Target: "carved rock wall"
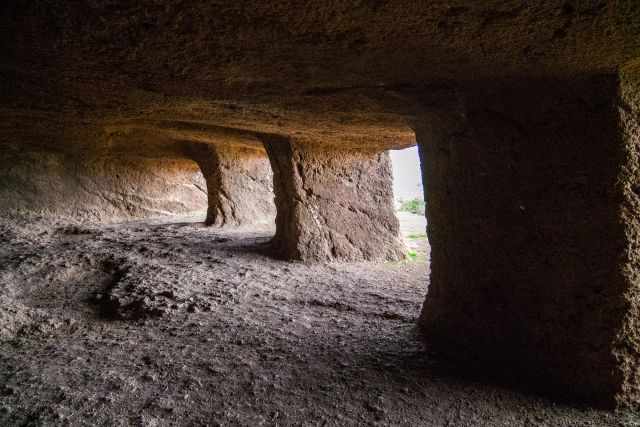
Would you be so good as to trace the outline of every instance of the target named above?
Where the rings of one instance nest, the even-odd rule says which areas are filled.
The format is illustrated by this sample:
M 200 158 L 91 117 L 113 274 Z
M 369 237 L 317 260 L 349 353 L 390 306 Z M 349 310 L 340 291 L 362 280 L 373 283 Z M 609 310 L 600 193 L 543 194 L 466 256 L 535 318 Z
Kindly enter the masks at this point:
M 256 224 L 272 224 L 275 219 L 275 210 L 273 187 L 273 178 L 268 157 L 264 151 L 242 147 L 213 144 L 193 144 L 188 149 L 191 157 L 198 163 L 206 180 L 209 197 L 206 221 L 207 225 L 226 226 L 238 226 Z
M 274 187 L 277 207 L 275 249 L 280 256 L 291 259 L 320 261 L 339 260 L 398 260 L 404 257 L 403 245 L 399 238 L 399 224 L 394 211 L 391 166 L 388 154 L 383 152 L 325 147 L 310 143 L 302 144 L 286 138 L 266 138 L 265 142 L 274 173 Z
M 88 155 L 80 157 L 59 151 L 34 149 L 30 147 L 13 149 L 5 145 L 0 156 L 0 216 L 7 217 L 54 219 L 64 221 L 99 222 L 114 222 L 172 215 L 204 213 L 207 205 L 206 185 L 203 177 L 195 163 L 186 159 L 152 158 L 129 156 L 98 156 Z
M 637 189 L 640 181 L 637 97 L 621 103 L 619 78 L 614 74 L 570 81 L 532 80 L 484 84 L 462 89 L 451 98 L 462 100 L 448 109 L 427 113 L 416 127 L 421 150 L 425 179 L 429 238 L 432 246 L 431 282 L 420 323 L 430 345 L 453 358 L 512 374 L 563 398 L 572 396 L 609 406 L 640 404 L 639 278 L 638 245 L 640 206 Z

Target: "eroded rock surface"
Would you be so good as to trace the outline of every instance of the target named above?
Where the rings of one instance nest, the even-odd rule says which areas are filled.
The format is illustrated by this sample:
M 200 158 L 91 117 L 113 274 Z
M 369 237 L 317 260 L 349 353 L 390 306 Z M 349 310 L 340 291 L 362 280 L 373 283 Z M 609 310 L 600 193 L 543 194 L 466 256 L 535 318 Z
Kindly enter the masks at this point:
M 427 263 L 372 264 L 358 263 L 325 265 L 281 262 L 260 254 L 272 233 L 240 233 L 173 219 L 169 223 L 145 222 L 105 226 L 79 226 L 54 229 L 34 225 L 22 228 L 0 226 L 0 323 L 5 307 L 39 313 L 0 337 L 0 424 L 4 426 L 35 425 L 59 426 L 72 425 L 298 425 L 302 424 L 415 426 L 419 425 L 534 426 L 632 426 L 640 421 L 636 412 L 612 413 L 554 403 L 546 399 L 461 376 L 458 369 L 432 353 L 415 332 L 415 324 L 424 298 Z M 122 310 L 123 318 L 105 317 L 94 296 L 110 294 L 120 299 L 120 308 L 135 302 L 140 318 L 127 316 L 135 311 Z M 190 309 L 189 299 L 200 303 L 197 309 Z
M 90 154 L 80 155 L 52 150 L 36 150 L 15 145 L 0 150 L 0 216 L 16 218 L 20 217 L 41 218 L 47 221 L 113 222 L 180 214 L 204 213 L 207 205 L 206 183 L 196 164 L 186 159 L 141 157 L 132 155 L 99 156 Z
M 251 148 L 220 144 L 195 144 L 188 146 L 187 152 L 199 165 L 206 180 L 208 192 L 208 208 L 206 220 L 206 225 L 227 226 L 241 226 L 272 223 L 275 219 L 275 210 L 273 184 L 273 176 L 268 158 L 262 146 Z
M 424 164 L 429 238 L 433 248 L 431 284 L 420 321 L 429 343 L 454 358 L 490 366 L 497 372 L 506 372 L 534 383 L 548 392 L 561 396 L 575 396 L 608 406 L 640 404 L 639 291 L 637 249 L 640 209 L 637 192 L 639 139 L 637 98 L 619 97 L 619 93 L 631 92 L 630 83 L 614 74 L 574 80 L 527 80 L 461 89 L 452 99 L 450 110 L 435 111 L 416 126 Z
M 154 1 L 30 2 L 5 0 L 0 15 L 0 216 L 13 222 L 28 216 L 103 222 L 190 211 L 206 204 L 203 181 L 185 155 L 184 144 L 223 144 L 268 141 L 278 213 L 275 247 L 283 257 L 310 260 L 397 259 L 402 255 L 391 205 L 388 163 L 382 151 L 415 144 L 414 128 L 423 143 L 434 263 L 433 287 L 421 318 L 431 344 L 453 355 L 466 355 L 526 370 L 574 394 L 609 403 L 633 404 L 638 402 L 638 211 L 637 158 L 638 85 L 625 80 L 622 70 L 637 68 L 640 55 L 640 1 L 537 1 L 493 0 L 377 1 Z M 239 162 L 240 153 L 226 148 L 212 157 L 207 180 L 210 194 L 208 222 L 219 225 L 247 223 L 266 212 L 266 182 L 252 181 L 266 161 Z M 118 316 L 129 320 L 131 301 L 118 285 L 110 289 Z M 240 187 L 257 189 L 259 209 L 235 194 Z M 27 322 L 37 313 L 19 309 L 14 318 Z M 101 282 L 106 271 L 84 279 Z M 148 292 L 135 287 L 136 295 L 144 300 Z M 143 314 L 158 307 L 143 303 Z
M 391 166 L 388 154 L 374 151 L 334 149 L 311 144 L 303 144 L 287 138 L 266 138 L 265 142 L 274 173 L 274 187 L 277 207 L 276 232 L 273 242 L 276 253 L 285 258 L 303 260 L 397 260 L 404 258 L 404 249 L 399 237 L 399 224 L 394 212 Z

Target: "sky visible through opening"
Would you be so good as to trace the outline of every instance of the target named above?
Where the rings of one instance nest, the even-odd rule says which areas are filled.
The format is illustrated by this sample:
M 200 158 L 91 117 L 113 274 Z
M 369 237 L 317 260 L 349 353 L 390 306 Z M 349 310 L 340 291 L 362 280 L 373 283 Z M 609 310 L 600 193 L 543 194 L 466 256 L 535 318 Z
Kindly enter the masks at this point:
M 390 155 L 392 163 L 393 175 L 393 187 L 395 200 L 408 200 L 416 198 L 423 199 L 423 191 L 420 164 L 417 146 L 401 150 L 390 150 Z

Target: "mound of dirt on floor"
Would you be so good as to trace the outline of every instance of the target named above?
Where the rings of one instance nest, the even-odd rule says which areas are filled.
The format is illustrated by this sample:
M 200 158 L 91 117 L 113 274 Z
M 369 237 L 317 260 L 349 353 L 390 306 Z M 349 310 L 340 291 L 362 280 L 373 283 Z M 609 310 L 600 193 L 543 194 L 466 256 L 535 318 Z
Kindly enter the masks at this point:
M 212 311 L 216 303 L 221 299 L 219 293 L 211 292 L 203 293 L 201 288 L 198 292 L 181 284 L 210 280 L 209 271 L 201 267 L 185 271 L 174 271 L 170 265 L 164 265 L 152 262 L 136 262 L 135 260 L 121 259 L 105 262 L 103 267 L 109 276 L 108 283 L 104 290 L 96 293 L 93 298 L 93 302 L 98 306 L 101 314 L 107 318 L 123 320 L 135 320 L 174 315 L 178 312 L 185 311 L 192 313 L 202 311 Z M 138 250 L 144 253 L 146 248 L 142 247 Z M 222 279 L 217 279 L 214 283 L 222 283 Z

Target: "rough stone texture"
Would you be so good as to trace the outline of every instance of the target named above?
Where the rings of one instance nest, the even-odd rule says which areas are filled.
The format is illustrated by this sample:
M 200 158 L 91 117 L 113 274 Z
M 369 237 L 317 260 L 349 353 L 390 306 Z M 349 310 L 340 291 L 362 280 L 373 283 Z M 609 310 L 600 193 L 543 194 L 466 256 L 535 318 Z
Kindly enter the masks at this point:
M 303 3 L 291 0 L 263 1 L 211 1 L 99 0 L 80 5 L 65 1 L 29 2 L 7 0 L 0 13 L 2 121 L 7 123 L 16 117 L 50 115 L 69 117 L 67 126 L 81 126 L 92 123 L 144 120 L 162 128 L 167 122 L 214 125 L 229 129 L 240 129 L 294 135 L 298 132 L 313 139 L 388 148 L 413 143 L 413 136 L 404 119 L 411 106 L 397 96 L 397 90 L 427 85 L 444 80 L 470 80 L 489 77 L 527 75 L 570 75 L 611 71 L 640 57 L 640 3 L 634 0 L 533 1 L 493 0 L 377 1 L 316 0 Z
M 273 179 L 268 157 L 263 149 L 256 149 L 219 144 L 194 144 L 188 149 L 190 154 L 200 167 L 206 180 L 209 197 L 206 224 L 220 226 L 236 226 L 273 223 L 275 219 L 275 210 L 273 187 Z
M 133 3 L 123 0 L 98 0 L 81 7 L 61 1 L 39 2 L 32 4 L 8 0 L 4 8 L 2 47 L 8 62 L 20 64 L 26 62 L 57 71 L 54 75 L 63 85 L 66 75 L 91 76 L 117 88 L 132 84 L 141 88 L 196 95 L 218 93 L 230 96 L 282 94 L 282 87 L 298 93 L 306 91 L 325 92 L 355 85 L 378 85 L 382 83 L 404 83 L 455 77 L 460 78 L 565 72 L 572 73 L 613 68 L 638 55 L 640 6 L 634 0 L 573 2 L 556 0 L 537 2 L 490 0 L 475 2 L 461 0 L 409 1 L 362 1 L 354 3 L 332 0 L 316 0 L 303 4 L 292 0 L 228 2 L 174 0 L 159 4 L 152 0 L 143 0 Z M 115 69 L 122 71 L 116 77 L 111 71 Z
M 0 426 L 7 426 L 276 426 L 326 426 L 575 427 L 635 427 L 640 421 L 640 412 L 610 412 L 555 403 L 543 398 L 453 375 L 451 365 L 435 356 L 415 333 L 415 322 L 425 294 L 424 281 L 428 266 L 419 262 L 374 264 L 368 263 L 321 264 L 281 263 L 259 253 L 272 234 L 220 229 L 173 219 L 166 221 L 142 221 L 132 224 L 85 226 L 58 230 L 48 227 L 10 228 L 0 225 Z
M 217 1 L 96 0 L 89 2 L 6 0 L 0 8 L 0 161 L 5 182 L 2 198 L 14 212 L 40 212 L 94 219 L 127 218 L 156 211 L 157 200 L 172 192 L 173 177 L 150 181 L 142 177 L 159 176 L 157 162 L 137 158 L 171 158 L 176 144 L 260 140 L 266 135 L 294 135 L 297 143 L 276 152 L 280 171 L 279 245 L 288 256 L 316 258 L 387 257 L 377 239 L 393 235 L 394 223 L 377 235 L 366 218 L 389 219 L 385 202 L 357 191 L 357 212 L 328 203 L 347 188 L 345 176 L 383 193 L 386 184 L 375 187 L 357 173 L 362 166 L 378 174 L 373 152 L 415 144 L 411 122 L 420 108 L 414 97 L 454 85 L 477 88 L 491 81 L 514 79 L 526 84 L 466 91 L 466 104 L 459 116 L 430 114 L 417 130 L 426 138 L 435 138 L 426 160 L 434 240 L 435 283 L 424 315 L 436 344 L 438 332 L 454 332 L 448 346 L 498 360 L 517 361 L 560 375 L 554 378 L 566 389 L 572 380 L 586 394 L 633 396 L 637 319 L 632 283 L 635 234 L 634 151 L 620 148 L 636 134 L 637 86 L 627 83 L 622 113 L 604 114 L 613 90 L 609 83 L 579 83 L 575 76 L 608 75 L 637 63 L 640 56 L 640 4 L 637 0 L 523 1 L 510 0 L 358 1 L 319 0 Z M 336 185 L 323 200 L 312 199 L 325 183 L 306 172 L 327 166 Z M 317 210 L 339 227 L 316 241 L 310 238 L 323 229 L 310 219 Z M 97 189 L 77 192 L 75 167 L 86 177 L 101 176 Z M 86 153 L 117 150 L 109 166 L 93 166 Z M 370 234 L 352 250 L 339 235 L 347 224 L 350 232 Z M 149 193 L 128 187 L 139 180 L 163 191 Z M 146 170 L 118 182 L 116 170 Z M 307 140 L 335 146 L 330 153 L 313 145 L 303 150 Z M 41 163 L 44 173 L 41 177 L 28 169 Z M 583 374 L 614 371 L 609 378 Z M 136 204 L 122 203 L 123 192 Z M 621 117 L 625 132 L 613 125 Z M 452 149 L 448 141 L 465 141 Z M 104 196 L 104 188 L 121 188 Z M 504 333 L 491 339 L 490 329 Z M 290 225 L 281 218 L 294 217 Z
M 622 275 L 626 282 L 622 304 L 624 308 L 621 328 L 617 331 L 615 355 L 620 367 L 622 382 L 619 400 L 623 403 L 634 402 L 638 408 L 640 400 L 640 214 L 640 144 L 640 66 L 637 65 L 621 72 L 621 98 L 619 106 L 620 120 L 624 141 L 624 166 L 619 178 L 623 193 L 623 202 L 620 216 L 623 223 L 626 246 L 622 258 Z
M 607 75 L 570 81 L 546 79 L 491 83 L 463 88 L 448 98 L 451 106 L 425 114 L 416 126 L 425 176 L 429 241 L 432 246 L 432 279 L 420 322 L 429 344 L 450 356 L 522 377 L 561 397 L 576 397 L 607 406 L 640 404 L 639 254 L 640 206 L 637 187 L 640 180 L 637 88 L 625 77 L 623 95 L 619 98 L 619 77 Z
M 307 143 L 303 144 L 284 138 L 265 138 L 265 144 L 273 170 L 277 212 L 276 221 L 276 234 L 273 241 L 275 250 L 280 256 L 291 259 L 320 261 L 331 260 L 397 260 L 403 258 L 403 246 L 399 237 L 399 224 L 394 211 L 391 166 L 388 154 L 373 151 L 353 150 L 337 150 Z
M 207 201 L 206 185 L 196 163 L 183 159 L 157 158 L 85 155 L 81 157 L 68 153 L 44 150 L 9 149 L 5 146 L 0 153 L 0 217 L 35 218 L 88 222 L 113 222 L 179 214 L 205 213 Z

